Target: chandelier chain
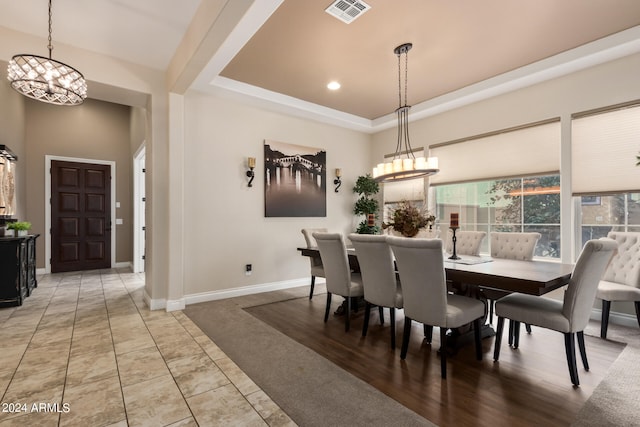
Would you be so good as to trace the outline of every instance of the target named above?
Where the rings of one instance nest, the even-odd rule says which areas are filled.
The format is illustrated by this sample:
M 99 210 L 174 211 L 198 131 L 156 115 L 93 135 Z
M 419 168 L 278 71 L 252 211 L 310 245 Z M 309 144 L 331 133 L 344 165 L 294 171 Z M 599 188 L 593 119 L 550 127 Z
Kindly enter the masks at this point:
M 52 43 L 52 0 L 49 0 L 48 11 L 49 20 L 48 21 L 48 45 L 47 47 L 49 51 L 49 58 L 52 59 L 52 52 L 53 48 Z

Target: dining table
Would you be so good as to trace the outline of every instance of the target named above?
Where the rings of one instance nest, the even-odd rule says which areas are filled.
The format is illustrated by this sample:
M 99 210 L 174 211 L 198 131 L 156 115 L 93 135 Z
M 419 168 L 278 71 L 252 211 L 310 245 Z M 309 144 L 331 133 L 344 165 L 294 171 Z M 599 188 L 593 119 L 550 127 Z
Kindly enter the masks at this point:
M 482 289 L 492 289 L 508 293 L 515 292 L 540 296 L 567 285 L 570 281 L 574 265 L 552 261 L 542 261 L 538 260 L 526 261 L 493 258 L 486 256 L 473 256 L 463 255 L 456 259 L 449 259 L 449 254 L 445 254 L 444 263 L 444 269 L 449 288 L 455 293 L 486 300 Z M 457 348 L 471 340 L 470 327 L 452 331 L 453 339 L 448 340 L 453 348 Z M 353 271 L 360 271 L 356 251 L 351 247 L 347 247 L 347 252 L 350 266 Z M 297 250 L 304 256 L 321 258 L 318 248 L 301 247 Z M 495 332 L 490 324 L 485 323 L 481 333 L 483 338 L 495 335 Z

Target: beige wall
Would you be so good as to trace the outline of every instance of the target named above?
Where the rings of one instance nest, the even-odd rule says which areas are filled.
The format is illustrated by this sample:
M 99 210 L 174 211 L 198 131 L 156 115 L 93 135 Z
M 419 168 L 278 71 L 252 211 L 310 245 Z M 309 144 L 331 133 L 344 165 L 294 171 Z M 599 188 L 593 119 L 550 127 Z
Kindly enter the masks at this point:
M 0 83 L 0 144 L 5 145 L 18 157 L 18 163 L 16 163 L 16 213 L 15 217 L 21 219 L 25 218 L 28 214 L 26 210 L 26 163 L 24 137 L 25 127 L 25 116 L 24 97 L 13 90 L 7 80 L 1 78 Z M 6 69 L 6 63 L 0 60 L 0 67 Z
M 300 229 L 307 227 L 325 227 L 333 231 L 348 233 L 354 230 L 356 223 L 352 210 L 356 197 L 351 191 L 357 176 L 368 171 L 371 164 L 369 135 L 307 120 L 270 112 L 212 96 L 189 91 L 185 97 L 184 198 L 184 295 L 299 279 L 309 280 L 309 263 L 295 249 L 305 244 Z M 263 143 L 265 139 L 322 148 L 327 150 L 328 180 L 333 181 L 335 167 L 343 170 L 343 184 L 339 192 L 335 193 L 331 184 L 327 189 L 327 216 L 322 218 L 264 218 Z M 257 158 L 256 177 L 252 188 L 247 188 L 246 160 L 249 156 Z M 244 266 L 248 263 L 253 264 L 253 274 L 245 277 Z
M 33 224 L 33 231 L 45 235 L 45 155 L 95 160 L 112 161 L 116 162 L 116 201 L 120 203 L 120 208 L 116 208 L 116 218 L 123 218 L 123 225 L 113 225 L 116 231 L 116 262 L 130 262 L 132 258 L 132 167 L 130 133 L 130 107 L 111 103 L 87 99 L 84 104 L 74 107 L 61 107 L 26 99 L 26 130 L 25 134 L 27 179 L 27 206 L 28 218 Z M 45 238 L 40 238 L 37 245 L 37 268 L 45 267 L 44 250 Z

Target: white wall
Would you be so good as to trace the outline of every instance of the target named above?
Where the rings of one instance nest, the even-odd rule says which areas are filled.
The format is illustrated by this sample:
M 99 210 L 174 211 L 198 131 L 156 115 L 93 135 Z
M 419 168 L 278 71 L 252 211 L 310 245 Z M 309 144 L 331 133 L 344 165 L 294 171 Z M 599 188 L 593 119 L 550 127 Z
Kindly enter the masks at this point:
M 369 135 L 307 120 L 270 112 L 225 99 L 195 92 L 188 92 L 185 97 L 184 198 L 185 202 L 184 217 L 184 295 L 214 292 L 233 288 L 309 278 L 309 263 L 295 249 L 305 244 L 300 229 L 307 227 L 325 227 L 332 231 L 348 233 L 355 229 L 355 218 L 351 211 L 357 196 L 351 191 L 357 176 L 368 172 L 371 166 Z M 322 148 L 327 150 L 327 216 L 323 218 L 264 218 L 263 145 L 265 139 Z M 251 188 L 247 188 L 246 157 L 257 157 L 256 177 Z M 333 171 L 338 167 L 343 171 L 343 184 L 338 194 L 333 191 Z M 253 264 L 253 274 L 246 277 L 243 266 L 248 263 Z

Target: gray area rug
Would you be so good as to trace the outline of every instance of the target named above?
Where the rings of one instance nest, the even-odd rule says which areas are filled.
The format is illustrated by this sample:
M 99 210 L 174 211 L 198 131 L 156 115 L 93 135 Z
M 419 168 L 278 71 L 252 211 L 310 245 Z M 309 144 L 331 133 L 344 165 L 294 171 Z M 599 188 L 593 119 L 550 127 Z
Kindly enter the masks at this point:
M 585 404 L 580 410 L 572 426 L 580 427 L 587 426 L 601 427 L 606 426 L 616 427 L 627 426 L 640 426 L 640 328 L 629 328 L 609 324 L 607 339 L 628 344 L 609 369 L 606 376 L 596 388 Z M 584 333 L 599 337 L 601 324 L 592 322 Z
M 197 304 L 187 306 L 184 313 L 206 333 L 232 360 L 300 426 L 431 426 L 435 425 L 311 350 L 257 319 L 242 309 L 249 307 L 308 296 L 308 287 L 265 293 Z M 324 285 L 316 285 L 316 292 L 324 293 Z

